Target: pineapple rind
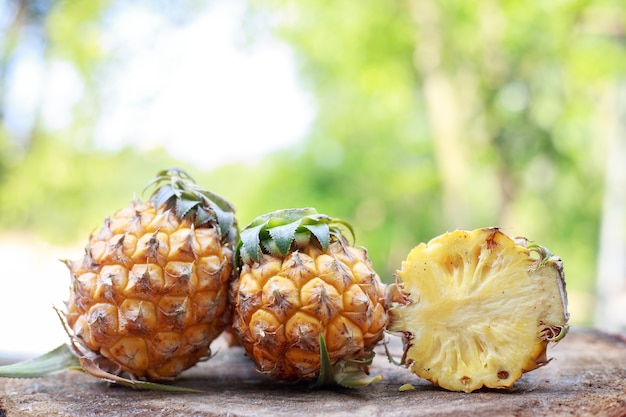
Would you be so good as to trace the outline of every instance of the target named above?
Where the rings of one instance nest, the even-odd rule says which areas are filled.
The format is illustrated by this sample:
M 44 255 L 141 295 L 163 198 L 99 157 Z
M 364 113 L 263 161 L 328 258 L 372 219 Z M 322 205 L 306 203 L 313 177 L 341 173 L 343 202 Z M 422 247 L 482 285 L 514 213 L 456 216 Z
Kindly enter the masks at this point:
M 471 392 L 484 386 L 492 388 L 509 388 L 522 374 L 546 363 L 545 353 L 548 340 L 546 329 L 561 329 L 557 336 L 562 337 L 567 329 L 567 315 L 561 262 L 556 258 L 539 258 L 531 256 L 531 252 L 496 229 L 477 229 L 473 232 L 459 231 L 446 234 L 434 239 L 427 244 L 422 243 L 412 250 L 399 273 L 401 291 L 408 297 L 408 304 L 391 307 L 389 331 L 407 335 L 409 340 L 405 354 L 405 360 L 415 374 L 449 390 Z
M 365 250 L 348 246 L 342 238 L 334 237 L 326 250 L 313 244 L 290 253 L 285 258 L 262 254 L 258 262 L 244 264 L 238 280 L 233 283 L 233 308 L 235 312 L 233 326 L 247 354 L 256 364 L 259 370 L 276 380 L 290 382 L 315 380 L 319 375 L 321 367 L 320 356 L 320 336 L 324 339 L 331 365 L 344 361 L 357 361 L 371 358 L 372 349 L 381 338 L 388 318 L 381 302 L 383 295 L 382 283 L 370 264 Z

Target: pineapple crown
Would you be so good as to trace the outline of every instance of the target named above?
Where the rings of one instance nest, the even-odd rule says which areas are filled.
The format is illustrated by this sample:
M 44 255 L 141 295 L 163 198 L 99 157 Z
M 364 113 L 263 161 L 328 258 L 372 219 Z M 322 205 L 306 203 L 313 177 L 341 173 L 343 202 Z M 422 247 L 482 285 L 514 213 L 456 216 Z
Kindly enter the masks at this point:
M 303 247 L 309 244 L 313 236 L 323 250 L 327 249 L 333 236 L 337 238 L 345 236 L 342 230 L 347 230 L 354 241 L 354 231 L 348 222 L 319 213 L 313 208 L 300 208 L 280 210 L 260 216 L 255 219 L 242 230 L 236 258 L 240 267 L 243 263 L 258 262 L 262 253 L 283 257 L 296 248 Z
M 151 204 L 156 208 L 164 205 L 166 209 L 173 211 L 179 219 L 191 220 L 196 227 L 208 225 L 217 225 L 217 229 L 223 242 L 232 242 L 236 240 L 238 232 L 235 216 L 235 209 L 229 202 L 218 195 L 196 185 L 192 177 L 180 168 L 170 168 L 158 172 L 155 177 L 145 186 L 144 191 L 150 187 L 157 186 L 150 198 Z

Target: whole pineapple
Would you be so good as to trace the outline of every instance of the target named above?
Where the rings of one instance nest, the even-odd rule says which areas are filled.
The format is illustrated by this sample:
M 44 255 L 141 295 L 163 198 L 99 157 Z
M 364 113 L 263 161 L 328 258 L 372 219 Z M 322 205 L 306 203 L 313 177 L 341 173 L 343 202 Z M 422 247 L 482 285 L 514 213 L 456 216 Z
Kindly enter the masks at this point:
M 195 185 L 192 179 L 180 168 L 160 171 L 148 186 L 157 186 L 148 203 L 135 201 L 106 220 L 101 230 L 90 238 L 83 258 L 74 262 L 66 261 L 71 274 L 71 284 L 66 316 L 73 343 L 85 357 L 90 357 L 99 369 L 85 369 L 97 376 L 100 370 L 116 375 L 127 375 L 132 379 L 143 379 L 154 381 L 171 379 L 196 363 L 210 356 L 209 344 L 231 323 L 228 293 L 234 271 L 233 258 L 238 233 L 233 207 L 224 199 Z
M 242 230 L 238 261 L 242 262 L 240 276 L 233 284 L 234 328 L 241 343 L 260 371 L 279 381 L 319 381 L 326 361 L 335 382 L 348 386 L 355 386 L 373 381 L 366 378 L 360 379 L 373 355 L 373 348 L 382 337 L 387 321 L 387 315 L 382 303 L 383 287 L 364 249 L 352 247 L 342 233 L 342 228 L 353 232 L 346 222 L 317 213 L 314 209 L 292 209 L 278 211 L 259 217 Z
M 411 251 L 398 274 L 399 280 L 395 286 L 389 286 L 387 295 L 389 306 L 390 322 L 388 330 L 404 337 L 405 349 L 403 360 L 415 374 L 449 390 L 470 392 L 482 387 L 499 388 L 510 387 L 525 372 L 533 370 L 549 362 L 546 356 L 547 345 L 564 337 L 568 329 L 567 301 L 562 261 L 543 247 L 528 243 L 524 238 L 511 239 L 496 228 L 485 228 L 472 231 L 457 231 L 434 238 L 427 244 L 422 243 Z

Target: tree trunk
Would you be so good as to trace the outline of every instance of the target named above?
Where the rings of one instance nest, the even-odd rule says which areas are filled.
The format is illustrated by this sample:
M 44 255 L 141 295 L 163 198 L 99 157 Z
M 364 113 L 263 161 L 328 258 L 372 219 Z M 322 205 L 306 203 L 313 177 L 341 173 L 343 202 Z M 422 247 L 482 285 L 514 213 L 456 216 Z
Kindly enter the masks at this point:
M 467 159 L 463 137 L 463 122 L 459 92 L 454 79 L 444 69 L 442 63 L 443 45 L 441 21 L 437 4 L 431 0 L 413 0 L 409 2 L 412 17 L 416 24 L 417 40 L 414 52 L 414 65 L 423 82 L 423 92 L 434 145 L 434 152 L 442 188 L 442 205 L 445 226 L 451 229 L 466 227 L 468 219 L 467 210 L 469 204 L 466 197 Z
M 609 331 L 626 330 L 626 147 L 626 79 L 610 87 L 609 102 L 605 113 L 608 130 L 605 134 L 607 139 L 604 194 L 600 233 L 596 289 L 596 299 L 595 320 L 598 327 Z

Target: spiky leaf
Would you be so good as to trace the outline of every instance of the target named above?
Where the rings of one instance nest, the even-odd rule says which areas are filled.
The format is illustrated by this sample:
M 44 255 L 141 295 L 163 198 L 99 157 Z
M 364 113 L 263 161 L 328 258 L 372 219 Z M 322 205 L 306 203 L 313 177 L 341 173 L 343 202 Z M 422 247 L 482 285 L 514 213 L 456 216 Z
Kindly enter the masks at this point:
M 324 223 L 305 225 L 304 227 L 314 235 L 320 244 L 323 249 L 326 250 L 330 243 L 330 232 L 328 224 Z
M 177 196 L 176 192 L 171 185 L 168 184 L 161 187 L 152 195 L 153 203 L 156 207 L 163 205 L 168 201 Z
M 193 209 L 199 205 L 199 201 L 190 200 L 186 199 L 179 199 L 181 200 L 177 201 L 176 208 L 176 214 L 178 218 L 185 218 L 188 214 Z
M 147 184 L 143 191 L 153 186 L 157 187 L 151 197 L 152 204 L 156 207 L 164 206 L 174 212 L 179 219 L 190 219 L 196 227 L 216 225 L 220 233 L 221 241 L 226 242 L 235 241 L 238 233 L 237 226 L 234 214 L 235 209 L 229 202 L 216 194 L 197 186 L 192 177 L 179 168 L 171 168 L 167 170 L 159 171 L 154 179 Z
M 295 234 L 297 230 L 301 223 L 302 219 L 297 219 L 297 220 L 287 224 L 275 227 L 270 229 L 269 232 L 271 236 L 274 240 L 281 255 L 286 255 L 288 252 L 294 239 Z
M 195 226 L 200 226 L 205 224 L 209 222 L 212 218 L 212 216 L 210 212 L 205 209 L 201 206 L 196 207 L 196 213 Z M 220 228 L 220 234 L 222 234 L 221 227 Z
M 33 359 L 9 365 L 0 366 L 0 377 L 17 378 L 35 378 L 52 374 L 64 371 L 72 367 L 80 366 L 79 360 L 72 352 L 67 344 L 62 344 L 48 353 Z
M 369 385 L 382 379 L 382 376 L 378 375 L 373 377 L 367 374 L 364 369 L 372 362 L 373 354 L 363 361 L 341 361 L 333 367 L 330 359 L 324 337 L 320 334 L 319 338 L 320 348 L 320 372 L 317 380 L 313 387 L 318 388 L 329 387 L 338 385 L 347 388 L 356 388 Z
M 314 385 L 315 388 L 325 387 L 329 386 L 336 385 L 332 366 L 328 352 L 323 335 L 320 334 L 319 338 L 320 350 L 320 373 L 316 382 Z
M 102 380 L 135 389 L 164 391 L 173 392 L 201 392 L 201 391 L 178 386 L 155 383 L 133 379 L 130 379 L 115 375 L 103 370 L 91 359 L 84 356 L 79 357 L 68 344 L 63 344 L 49 352 L 33 359 L 9 365 L 0 366 L 0 377 L 11 378 L 38 378 L 70 370 L 74 370 L 83 371 L 93 376 Z
M 322 249 L 327 250 L 333 235 L 337 238 L 343 238 L 345 229 L 355 238 L 351 225 L 343 220 L 330 217 L 319 213 L 313 208 L 300 208 L 275 211 L 258 217 L 242 230 L 241 237 L 242 242 L 238 250 L 237 263 L 252 261 L 257 262 L 263 252 L 276 256 L 286 256 L 293 249 L 294 243 L 297 248 L 310 244 L 311 236 L 315 236 Z
M 234 213 L 231 211 L 222 210 L 218 205 L 213 204 L 209 204 L 217 220 L 221 237 L 228 237 L 231 233 L 234 226 L 235 220 Z
M 242 230 L 240 237 L 244 252 L 245 256 L 251 258 L 254 262 L 258 262 L 261 254 L 260 242 L 260 238 L 259 234 L 261 230 L 266 224 L 260 224 L 260 225 Z

